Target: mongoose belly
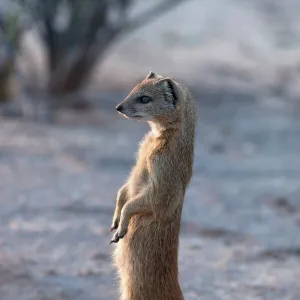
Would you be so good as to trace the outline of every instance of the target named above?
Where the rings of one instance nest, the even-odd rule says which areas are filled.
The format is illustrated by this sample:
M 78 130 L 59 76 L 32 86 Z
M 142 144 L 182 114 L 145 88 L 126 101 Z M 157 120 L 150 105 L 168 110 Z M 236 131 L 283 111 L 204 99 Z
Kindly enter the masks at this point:
M 131 175 L 130 180 L 129 188 L 128 193 L 130 200 L 140 192 L 141 188 L 143 188 L 148 181 L 149 175 L 149 174 L 146 168 L 136 168 Z
M 115 256 L 119 271 L 122 275 L 121 280 L 121 285 L 125 295 L 123 299 L 130 300 L 182 300 L 183 298 L 181 290 L 178 281 L 177 257 L 178 251 L 178 235 L 180 223 L 180 214 L 167 221 L 157 220 L 151 218 L 136 216 L 131 219 L 131 223 L 128 228 L 128 233 L 121 242 L 117 246 Z

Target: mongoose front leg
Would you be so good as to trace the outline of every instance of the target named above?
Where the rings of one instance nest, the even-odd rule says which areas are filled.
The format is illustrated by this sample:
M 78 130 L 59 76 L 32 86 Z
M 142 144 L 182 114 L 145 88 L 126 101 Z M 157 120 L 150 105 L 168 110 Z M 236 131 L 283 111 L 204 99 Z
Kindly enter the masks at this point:
M 126 184 L 122 186 L 118 192 L 117 196 L 116 207 L 114 213 L 113 219 L 111 227 L 111 231 L 118 228 L 119 223 L 120 219 L 121 211 L 127 200 L 127 184 Z
M 121 212 L 121 215 L 118 230 L 115 234 L 113 239 L 112 239 L 110 243 L 116 243 L 126 235 L 129 223 L 130 220 L 133 215 L 140 214 L 149 214 L 152 212 L 150 207 L 143 198 L 142 199 L 138 199 L 132 200 L 126 203 L 123 208 Z

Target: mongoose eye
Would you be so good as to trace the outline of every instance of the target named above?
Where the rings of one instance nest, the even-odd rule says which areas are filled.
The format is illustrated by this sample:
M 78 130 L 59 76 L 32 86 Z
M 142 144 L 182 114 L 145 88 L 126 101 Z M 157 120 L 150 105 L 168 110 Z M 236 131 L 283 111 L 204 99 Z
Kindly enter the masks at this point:
M 141 96 L 143 97 L 138 98 L 138 102 L 141 103 L 146 104 L 144 103 L 149 103 L 152 99 L 150 97 L 146 96 Z

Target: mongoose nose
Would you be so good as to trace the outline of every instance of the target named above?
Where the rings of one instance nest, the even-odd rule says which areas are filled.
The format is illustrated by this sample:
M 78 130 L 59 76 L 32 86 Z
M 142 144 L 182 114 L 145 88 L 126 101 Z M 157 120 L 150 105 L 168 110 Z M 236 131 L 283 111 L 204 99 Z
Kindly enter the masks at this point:
M 120 112 L 121 112 L 123 108 L 122 105 L 118 105 L 117 107 L 116 105 L 116 110 Z

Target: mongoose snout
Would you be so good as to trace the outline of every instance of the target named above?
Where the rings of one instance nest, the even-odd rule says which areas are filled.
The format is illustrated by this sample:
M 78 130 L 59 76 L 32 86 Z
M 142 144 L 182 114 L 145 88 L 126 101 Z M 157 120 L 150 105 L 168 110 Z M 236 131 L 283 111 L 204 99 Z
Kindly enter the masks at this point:
M 121 112 L 123 109 L 122 104 L 121 106 L 120 104 L 116 106 L 116 110 L 119 112 Z

